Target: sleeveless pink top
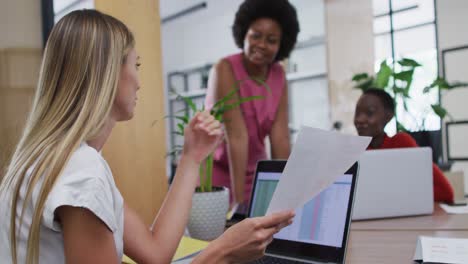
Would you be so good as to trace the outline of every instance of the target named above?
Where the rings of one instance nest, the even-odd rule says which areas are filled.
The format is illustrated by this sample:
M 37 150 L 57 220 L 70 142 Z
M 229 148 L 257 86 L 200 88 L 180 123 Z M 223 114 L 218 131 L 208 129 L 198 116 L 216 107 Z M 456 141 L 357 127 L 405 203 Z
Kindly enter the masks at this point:
M 248 158 L 246 170 L 245 202 L 249 201 L 252 189 L 252 181 L 256 166 L 258 160 L 266 159 L 266 152 L 264 142 L 266 136 L 270 133 L 285 85 L 285 75 L 282 67 L 279 63 L 275 63 L 270 68 L 266 82 L 271 89 L 271 93 L 264 87 L 251 80 L 246 81 L 241 83 L 239 92 L 241 97 L 256 96 L 260 95 L 265 98 L 242 103 L 240 106 L 248 132 Z M 229 162 L 226 141 L 219 145 L 214 154 L 213 181 L 213 186 L 223 186 L 230 188 Z M 226 58 L 230 64 L 236 80 L 244 80 L 250 78 L 243 65 L 242 60 L 243 53 L 239 53 Z M 208 91 L 205 103 L 207 108 L 211 108 L 214 103 L 214 91 Z M 215 87 L 209 87 L 208 89 L 215 89 Z M 231 191 L 231 200 L 233 195 Z

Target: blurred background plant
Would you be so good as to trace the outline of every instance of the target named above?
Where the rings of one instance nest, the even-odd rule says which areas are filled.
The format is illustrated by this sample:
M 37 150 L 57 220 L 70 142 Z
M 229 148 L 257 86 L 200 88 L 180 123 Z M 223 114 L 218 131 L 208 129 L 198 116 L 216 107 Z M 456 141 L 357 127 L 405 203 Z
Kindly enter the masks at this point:
M 402 104 L 404 110 L 410 117 L 411 115 L 408 109 L 411 102 L 410 97 L 413 81 L 414 74 L 416 69 L 423 65 L 412 59 L 406 58 L 402 58 L 396 62 L 399 67 L 395 67 L 395 65 L 391 65 L 385 60 L 380 64 L 380 68 L 374 75 L 370 75 L 367 73 L 359 73 L 354 75 L 352 79 L 354 83 L 354 88 L 364 91 L 371 88 L 383 89 L 390 94 L 393 98 L 396 106 Z M 441 92 L 457 88 L 468 86 L 468 83 L 458 82 L 450 83 L 442 77 L 438 77 L 423 89 L 423 95 L 426 95 L 436 88 Z M 433 112 L 442 119 L 447 117 L 451 120 L 452 118 L 445 108 L 439 103 L 428 103 L 426 113 L 426 117 L 429 112 Z M 396 128 L 398 132 L 401 131 L 408 132 L 408 129 L 400 122 L 397 112 L 395 113 Z M 424 130 L 425 116 L 422 122 L 418 124 L 418 131 Z

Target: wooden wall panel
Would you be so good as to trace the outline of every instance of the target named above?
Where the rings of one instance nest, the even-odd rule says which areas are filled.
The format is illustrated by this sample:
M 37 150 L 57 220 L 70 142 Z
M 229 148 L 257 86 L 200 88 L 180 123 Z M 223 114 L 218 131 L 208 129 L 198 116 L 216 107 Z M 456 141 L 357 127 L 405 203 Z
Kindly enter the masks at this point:
M 162 66 L 160 32 L 159 3 L 157 0 L 117 0 L 113 1 L 103 0 L 95 0 L 96 9 L 109 14 L 123 21 L 135 34 L 137 54 L 141 57 L 140 79 L 141 87 L 138 93 L 138 101 L 134 119 L 117 125 L 103 151 L 105 158 L 109 163 L 114 174 L 118 186 L 127 203 L 139 213 L 147 224 L 151 223 L 167 192 L 167 181 L 165 164 L 166 144 L 164 113 L 164 98 L 162 76 Z
M 21 134 L 30 108 L 36 85 L 41 62 L 42 52 L 40 48 L 9 48 L 0 50 L 0 171 L 3 172 L 2 168 L 4 167 L 6 162 L 10 157 Z
M 2 51 L 3 55 L 2 63 L 0 61 L 1 72 L 0 83 L 0 87 L 7 87 L 10 89 L 18 89 L 27 88 L 27 89 L 36 87 L 42 56 L 42 52 L 40 48 L 7 48 Z

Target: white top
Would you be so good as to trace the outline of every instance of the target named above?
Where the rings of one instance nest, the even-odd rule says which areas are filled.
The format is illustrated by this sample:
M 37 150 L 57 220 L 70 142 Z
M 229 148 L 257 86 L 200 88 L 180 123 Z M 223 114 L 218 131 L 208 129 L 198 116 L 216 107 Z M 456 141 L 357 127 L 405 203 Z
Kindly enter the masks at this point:
M 123 226 L 124 220 L 123 199 L 115 184 L 110 168 L 99 152 L 83 142 L 72 156 L 48 197 L 46 201 L 41 223 L 40 240 L 39 263 L 65 263 L 63 238 L 60 224 L 55 220 L 54 215 L 56 209 L 61 206 L 66 205 L 86 208 L 95 214 L 113 233 L 119 260 L 123 254 Z M 10 224 L 11 193 L 7 193 L 7 199 L 3 195 L 0 200 L 0 211 L 3 215 L 0 227 L 0 254 L 2 263 L 11 263 L 10 242 Z M 25 263 L 25 258 L 28 233 L 32 218 L 33 208 L 37 201 L 40 181 L 33 192 L 32 201 L 27 207 L 17 242 L 18 263 Z M 20 215 L 26 189 L 24 184 L 21 191 L 17 211 Z M 19 222 L 19 217 L 17 217 L 17 227 Z

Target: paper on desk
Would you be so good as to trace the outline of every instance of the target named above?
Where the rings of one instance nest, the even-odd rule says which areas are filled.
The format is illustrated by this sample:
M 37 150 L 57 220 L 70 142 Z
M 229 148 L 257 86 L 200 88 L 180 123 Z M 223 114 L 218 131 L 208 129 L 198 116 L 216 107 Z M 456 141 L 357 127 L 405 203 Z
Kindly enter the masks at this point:
M 468 239 L 448 238 L 442 238 L 428 237 L 420 236 L 418 239 L 415 254 L 413 260 L 417 261 L 421 261 L 424 263 L 468 263 Z
M 187 260 L 185 259 L 190 259 L 199 252 L 204 249 L 208 246 L 209 242 L 195 239 L 189 237 L 183 236 L 179 244 L 175 254 L 172 260 L 177 262 L 175 263 L 190 263 L 188 262 L 184 262 Z M 122 261 L 122 263 L 127 264 L 137 264 L 133 260 L 128 257 L 124 255 Z
M 280 180 L 274 193 L 268 209 L 267 214 L 283 210 L 289 210 L 299 208 L 314 197 L 331 184 L 354 164 L 364 152 L 371 141 L 371 137 L 362 137 L 347 135 L 336 132 L 326 131 L 309 127 L 302 127 L 286 165 Z
M 452 206 L 444 204 L 440 204 L 441 208 L 443 208 L 444 211 L 449 214 L 468 214 L 468 205 L 462 206 Z

